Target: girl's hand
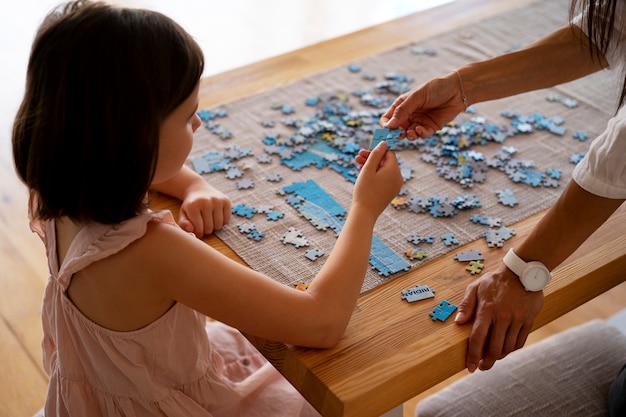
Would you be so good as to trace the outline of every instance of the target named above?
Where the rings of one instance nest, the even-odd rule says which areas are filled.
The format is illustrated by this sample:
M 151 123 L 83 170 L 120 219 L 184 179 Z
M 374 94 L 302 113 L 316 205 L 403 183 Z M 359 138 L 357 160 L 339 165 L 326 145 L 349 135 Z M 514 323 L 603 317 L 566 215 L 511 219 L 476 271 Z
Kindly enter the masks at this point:
M 231 202 L 228 197 L 204 181 L 197 181 L 190 185 L 185 192 L 180 210 L 178 222 L 181 228 L 188 232 L 193 233 L 199 238 L 212 233 L 216 230 L 220 230 L 223 226 L 229 222 L 231 217 Z
M 179 172 L 164 182 L 152 184 L 151 189 L 168 195 L 177 198 L 182 201 L 178 223 L 183 230 L 194 234 L 199 238 L 221 228 L 231 220 L 231 203 L 229 198 L 224 194 L 210 185 L 199 175 L 187 166 L 182 166 Z
M 366 150 L 361 150 L 356 158 L 357 163 L 362 167 L 356 182 L 353 198 L 353 205 L 359 205 L 367 207 L 377 216 L 386 208 L 391 200 L 397 196 L 403 183 L 403 179 L 395 153 L 391 151 L 387 151 L 387 146 L 385 142 L 380 142 L 372 151 Z
M 411 140 L 430 136 L 454 119 L 459 113 L 465 110 L 465 105 L 463 100 L 458 77 L 454 71 L 446 76 L 430 80 L 412 91 L 400 95 L 380 119 L 380 125 L 392 129 L 400 128 L 405 131 L 405 136 Z

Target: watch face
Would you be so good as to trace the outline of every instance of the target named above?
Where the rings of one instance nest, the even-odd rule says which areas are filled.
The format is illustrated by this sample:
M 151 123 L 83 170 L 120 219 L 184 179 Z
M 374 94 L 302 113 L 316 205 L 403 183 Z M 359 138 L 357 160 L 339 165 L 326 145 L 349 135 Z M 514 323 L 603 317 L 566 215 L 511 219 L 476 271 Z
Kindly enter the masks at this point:
M 542 289 L 546 286 L 550 279 L 550 274 L 545 267 L 541 266 L 529 265 L 527 269 L 525 270 L 521 278 L 524 286 L 527 290 L 532 291 L 538 291 Z

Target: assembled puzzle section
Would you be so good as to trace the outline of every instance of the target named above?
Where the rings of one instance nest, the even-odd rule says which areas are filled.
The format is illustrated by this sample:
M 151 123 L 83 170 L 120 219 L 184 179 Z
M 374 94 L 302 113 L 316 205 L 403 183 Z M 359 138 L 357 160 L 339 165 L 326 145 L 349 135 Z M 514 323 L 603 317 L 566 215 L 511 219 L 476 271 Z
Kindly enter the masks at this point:
M 282 192 L 292 194 L 286 200 L 299 212 L 300 216 L 308 220 L 318 230 L 332 229 L 338 236 L 343 227 L 346 210 L 329 195 L 313 180 L 302 182 L 296 182 L 282 188 Z M 386 277 L 402 271 L 408 271 L 411 265 L 380 239 L 373 235 L 370 257 L 370 265 L 381 275 Z

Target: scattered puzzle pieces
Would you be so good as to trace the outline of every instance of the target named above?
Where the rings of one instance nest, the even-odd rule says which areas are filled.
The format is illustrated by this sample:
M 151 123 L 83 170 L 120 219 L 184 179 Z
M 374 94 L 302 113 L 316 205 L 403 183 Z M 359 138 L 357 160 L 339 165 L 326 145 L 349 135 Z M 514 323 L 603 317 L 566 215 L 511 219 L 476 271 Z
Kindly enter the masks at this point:
M 243 223 L 238 226 L 239 229 L 242 234 L 246 234 L 247 239 L 248 238 L 256 241 L 260 241 L 265 235 L 265 233 L 259 232 L 253 224 L 247 223 Z
M 421 236 L 416 233 L 414 233 L 407 238 L 407 242 L 408 241 L 416 245 L 420 244 L 421 243 L 427 243 L 432 244 L 434 241 L 434 237 L 431 235 Z
M 470 218 L 470 219 L 473 223 L 477 223 L 489 226 L 490 227 L 496 227 L 501 225 L 501 218 L 494 217 L 490 217 L 486 215 L 475 215 Z
M 439 305 L 434 308 L 430 315 L 433 321 L 439 320 L 444 321 L 456 310 L 457 306 L 449 303 L 447 300 L 442 300 Z
M 488 247 L 503 247 L 504 242 L 512 237 L 516 233 L 513 229 L 502 226 L 498 229 L 491 228 L 484 232 L 483 235 L 487 242 Z
M 485 117 L 477 117 L 475 108 L 445 126 L 430 137 L 411 141 L 400 139 L 402 131 L 377 128 L 377 123 L 383 111 L 397 95 L 410 90 L 412 79 L 402 74 L 390 72 L 384 75 L 384 81 L 365 83 L 365 87 L 349 94 L 329 93 L 307 98 L 303 106 L 299 98 L 298 112 L 307 106 L 308 115 L 289 116 L 296 111 L 295 106 L 273 103 L 277 120 L 256 120 L 257 127 L 277 128 L 281 133 L 263 129 L 260 136 L 264 153 L 256 158 L 257 164 L 269 164 L 279 160 L 280 164 L 297 172 L 306 168 L 331 169 L 353 183 L 358 175 L 358 167 L 353 160 L 360 149 L 369 145 L 371 149 L 384 139 L 392 150 L 416 149 L 423 161 L 434 166 L 433 170 L 444 179 L 456 182 L 463 190 L 474 187 L 482 198 L 486 192 L 479 186 L 487 180 L 488 171 L 499 170 L 512 182 L 533 187 L 557 187 L 561 174 L 554 169 L 536 168 L 534 162 L 519 158 L 522 153 L 511 146 L 504 146 L 495 154 L 489 148 L 484 155 L 477 146 L 495 142 L 501 144 L 510 137 L 542 131 L 557 135 L 565 134 L 564 120 L 559 117 L 546 117 L 537 113 L 524 115 L 513 111 L 503 111 L 502 116 L 510 119 L 510 123 L 489 123 Z M 320 232 L 330 228 L 338 234 L 343 225 L 345 213 L 333 212 L 338 204 L 325 192 L 316 195 L 311 185 L 301 186 L 296 183 L 277 191 L 281 195 L 290 194 L 285 200 Z M 438 217 L 451 218 L 462 210 L 481 207 L 480 201 L 472 193 L 450 198 L 443 195 L 413 196 L 407 187 L 391 204 L 396 209 Z M 238 159 L 253 153 L 232 146 L 224 153 L 213 152 L 191 162 L 198 173 L 224 172 L 229 179 L 241 179 L 245 170 L 255 167 L 254 163 L 235 163 Z M 370 264 L 384 276 L 409 269 L 411 265 L 402 254 L 402 249 L 396 253 L 375 237 L 370 255 Z M 501 219 L 482 215 L 472 217 L 471 221 L 490 227 L 484 235 L 489 247 L 500 246 L 515 232 L 501 226 Z M 255 213 L 263 213 L 274 222 L 285 215 L 260 206 L 256 209 L 243 205 L 233 206 L 233 214 L 250 219 Z M 212 119 L 228 115 L 225 111 L 198 111 L 199 116 L 214 133 L 228 136 L 229 132 Z M 482 268 L 482 254 L 474 250 L 457 253 L 456 260 L 470 262 L 471 273 L 479 273 Z M 291 228 L 281 237 L 282 244 L 291 243 L 297 248 L 310 244 L 298 229 Z M 497 192 L 499 203 L 512 207 L 519 204 L 512 192 L 507 189 Z M 399 158 L 402 175 L 409 187 L 421 178 L 413 178 L 417 168 L 402 164 Z M 432 235 L 420 236 L 415 233 L 406 239 L 415 245 L 434 242 Z M 406 250 L 405 255 L 411 259 L 425 259 L 427 253 L 420 248 Z M 283 180 L 280 172 L 267 173 L 264 169 L 264 174 L 253 178 L 277 182 Z M 361 73 L 355 77 L 373 82 L 376 74 L 362 73 L 360 66 L 354 64 L 347 69 Z M 459 245 L 458 241 L 452 233 L 440 234 L 444 246 Z M 249 225 L 241 231 L 257 241 L 264 236 Z M 243 179 L 235 184 L 242 191 L 255 186 L 251 179 Z M 324 253 L 309 249 L 304 256 L 312 260 L 318 259 Z M 572 136 L 582 142 L 587 135 L 577 130 Z M 361 109 L 347 101 L 354 96 L 359 97 Z M 551 99 L 565 105 L 574 103 L 556 97 Z M 427 54 L 425 49 L 417 46 L 412 53 Z M 264 181 L 256 184 L 265 191 L 269 185 Z M 455 229 L 447 227 L 437 233 Z M 304 179 L 312 177 L 303 172 Z M 434 244 L 436 252 L 442 247 Z M 364 105 L 373 108 L 363 111 Z M 492 193 L 496 187 L 486 189 Z

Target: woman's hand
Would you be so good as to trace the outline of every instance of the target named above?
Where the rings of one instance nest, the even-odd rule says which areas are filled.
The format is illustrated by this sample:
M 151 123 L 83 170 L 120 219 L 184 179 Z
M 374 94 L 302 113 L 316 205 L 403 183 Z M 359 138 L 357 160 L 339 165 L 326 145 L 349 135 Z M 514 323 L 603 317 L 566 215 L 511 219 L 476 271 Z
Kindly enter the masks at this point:
M 523 347 L 530 332 L 534 321 L 543 305 L 544 300 L 543 291 L 529 292 L 525 290 L 515 275 L 502 265 L 498 271 L 488 273 L 468 286 L 463 300 L 459 305 L 455 320 L 456 324 L 464 324 L 474 319 L 468 343 L 468 349 L 466 366 L 469 372 L 473 372 L 477 369 L 484 370 L 490 369 L 496 361 L 501 359 L 513 351 Z
M 400 95 L 380 119 L 380 125 L 392 129 L 403 129 L 408 139 L 416 139 L 420 137 L 429 137 L 439 130 L 446 124 L 451 121 L 461 112 L 465 110 L 466 106 L 464 101 L 459 78 L 456 73 L 452 72 L 446 76 L 430 80 L 412 91 Z

